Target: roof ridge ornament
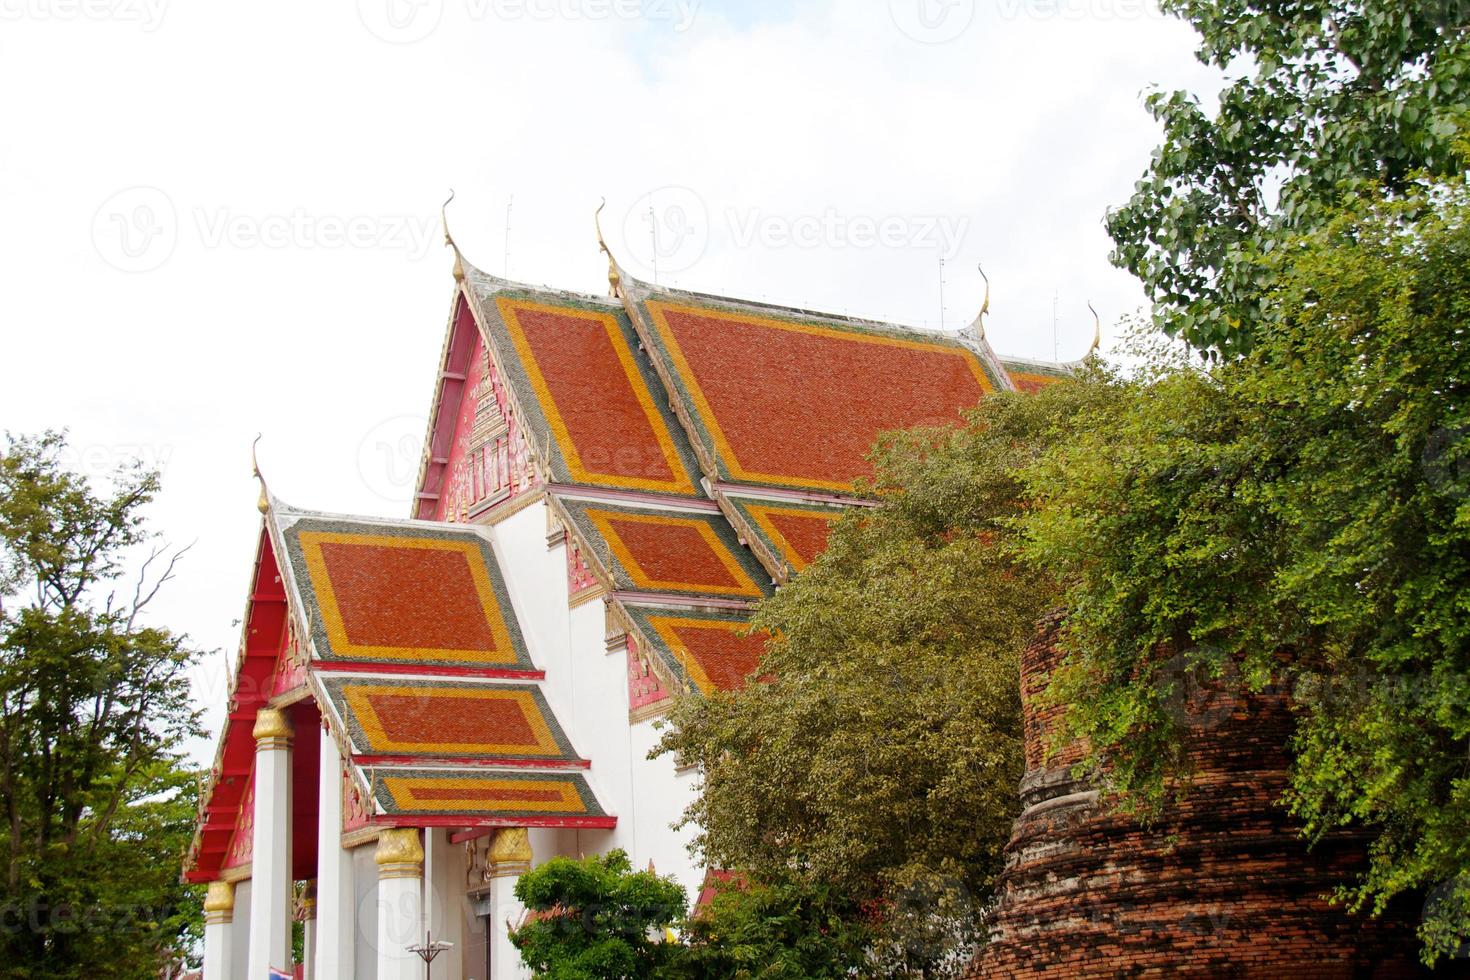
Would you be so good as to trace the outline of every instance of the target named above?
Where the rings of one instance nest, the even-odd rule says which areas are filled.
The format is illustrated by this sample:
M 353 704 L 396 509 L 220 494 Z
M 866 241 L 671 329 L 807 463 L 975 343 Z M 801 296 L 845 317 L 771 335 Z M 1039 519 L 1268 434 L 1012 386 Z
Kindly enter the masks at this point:
M 990 298 L 990 282 L 983 270 L 983 263 L 977 263 L 977 270 L 983 279 L 985 286 L 984 296 L 981 308 L 975 319 L 974 324 L 980 339 L 986 339 L 986 331 L 984 319 L 989 312 Z
M 1100 348 L 1101 336 L 1101 326 L 1100 317 L 1089 299 L 1087 306 L 1089 310 L 1093 313 L 1095 324 L 1094 336 L 1087 353 L 1084 358 L 1095 356 L 1098 352 Z
M 447 220 L 447 206 L 455 199 L 455 190 L 450 188 L 448 197 L 441 206 L 441 223 L 444 234 L 444 244 L 452 248 L 454 252 L 455 260 L 453 268 L 453 276 L 457 282 L 461 282 L 466 278 L 461 253 L 452 237 Z
M 600 224 L 600 215 L 606 204 L 606 198 L 603 197 L 599 206 L 594 213 L 594 222 L 599 250 L 608 256 L 609 269 L 608 276 L 610 287 L 610 295 L 615 298 L 619 295 L 622 279 L 620 270 L 615 258 L 605 240 Z
M 256 450 L 257 445 L 263 436 L 259 432 L 251 445 L 252 476 L 259 482 L 259 496 L 257 502 L 257 509 L 263 515 L 267 514 L 270 508 L 271 501 L 266 482 L 259 467 Z

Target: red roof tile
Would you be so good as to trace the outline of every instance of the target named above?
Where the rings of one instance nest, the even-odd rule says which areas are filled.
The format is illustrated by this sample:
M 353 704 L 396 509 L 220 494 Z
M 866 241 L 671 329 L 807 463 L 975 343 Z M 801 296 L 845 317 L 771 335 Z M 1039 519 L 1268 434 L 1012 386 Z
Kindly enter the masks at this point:
M 644 305 L 658 345 L 672 367 L 680 396 L 725 475 L 734 482 L 841 491 L 872 470 L 864 458 L 881 430 L 957 422 L 961 410 L 975 405 L 993 387 L 975 353 L 948 338 L 866 331 L 816 320 L 807 322 L 650 298 Z

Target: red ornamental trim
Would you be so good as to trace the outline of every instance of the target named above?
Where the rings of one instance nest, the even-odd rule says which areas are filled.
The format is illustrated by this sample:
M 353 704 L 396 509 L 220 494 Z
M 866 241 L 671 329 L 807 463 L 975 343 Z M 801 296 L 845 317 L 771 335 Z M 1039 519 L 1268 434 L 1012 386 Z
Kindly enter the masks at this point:
M 639 652 L 637 643 L 633 636 L 629 635 L 627 641 L 629 700 L 630 711 L 665 700 L 669 697 L 648 659 Z
M 509 397 L 492 360 L 477 339 L 454 433 L 444 485 L 433 518 L 439 521 L 461 522 L 488 508 L 506 502 L 538 486 L 539 480 L 531 449 L 512 410 Z
M 600 584 L 586 561 L 576 540 L 567 532 L 564 537 L 567 565 L 569 598 L 574 598 L 581 594 L 596 588 Z

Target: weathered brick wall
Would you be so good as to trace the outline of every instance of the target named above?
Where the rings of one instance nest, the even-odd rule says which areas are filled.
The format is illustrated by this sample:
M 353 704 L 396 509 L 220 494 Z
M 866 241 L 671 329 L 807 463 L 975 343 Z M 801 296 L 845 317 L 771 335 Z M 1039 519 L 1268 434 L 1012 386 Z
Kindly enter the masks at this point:
M 1309 850 L 1276 803 L 1286 781 L 1286 744 L 1293 721 L 1284 695 L 1268 693 L 1240 699 L 1204 696 L 1188 717 L 1188 748 L 1196 776 L 1190 794 L 1149 827 L 1113 812 L 1089 786 L 1074 782 L 1067 770 L 1080 754 L 1075 744 L 1047 759 L 1048 737 L 1061 710 L 1037 699 L 1059 657 L 1055 644 L 1058 621 L 1051 619 L 1025 653 L 1022 668 L 1027 770 L 1021 789 L 1023 807 L 1008 845 L 999 906 L 990 919 L 992 938 L 968 974 L 977 978 L 1091 977 L 1388 978 L 1420 976 L 1413 916 L 1394 911 L 1380 920 L 1351 915 L 1320 897 L 1363 865 L 1363 839 L 1341 833 Z

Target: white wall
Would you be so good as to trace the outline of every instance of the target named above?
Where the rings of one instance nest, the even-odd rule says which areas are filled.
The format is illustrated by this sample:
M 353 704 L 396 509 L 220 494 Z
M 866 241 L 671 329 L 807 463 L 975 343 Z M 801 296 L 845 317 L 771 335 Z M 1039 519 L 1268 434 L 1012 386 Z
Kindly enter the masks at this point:
M 646 868 L 651 859 L 660 874 L 676 876 L 693 901 L 703 880 L 703 870 L 686 851 L 692 832 L 675 833 L 671 826 L 691 799 L 696 778 L 693 773 L 677 774 L 671 758 L 650 761 L 645 757 L 660 737 L 651 720 L 629 726 L 626 650 L 606 651 L 607 614 L 602 600 L 568 609 L 565 545 L 547 546 L 547 505 L 539 502 L 495 526 L 492 533 L 510 594 L 535 663 L 546 672 L 545 695 L 577 752 L 593 763 L 588 778 L 603 806 L 619 820 L 613 831 L 533 831 L 531 839 L 537 862 L 552 856 L 602 853 L 618 847 L 627 851 L 636 869 Z
M 232 932 L 231 941 L 230 976 L 228 980 L 244 980 L 248 974 L 251 881 L 245 880 L 235 884 L 235 901 L 231 927 Z
M 353 879 L 355 887 L 357 928 L 355 945 L 354 980 L 377 980 L 377 867 L 374 857 L 375 845 L 370 843 L 353 849 Z

